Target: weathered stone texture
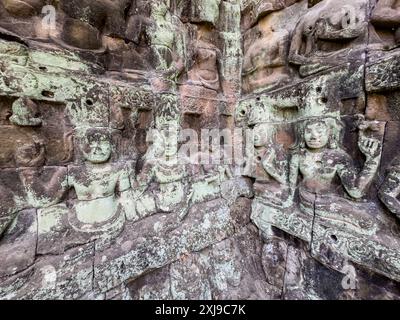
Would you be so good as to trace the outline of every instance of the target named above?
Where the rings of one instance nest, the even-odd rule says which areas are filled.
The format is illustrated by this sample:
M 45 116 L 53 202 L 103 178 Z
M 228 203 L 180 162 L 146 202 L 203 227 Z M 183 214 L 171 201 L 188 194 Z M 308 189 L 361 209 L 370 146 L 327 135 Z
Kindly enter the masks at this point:
M 115 0 L 0 0 L 0 299 L 400 299 L 400 144 L 400 0 Z

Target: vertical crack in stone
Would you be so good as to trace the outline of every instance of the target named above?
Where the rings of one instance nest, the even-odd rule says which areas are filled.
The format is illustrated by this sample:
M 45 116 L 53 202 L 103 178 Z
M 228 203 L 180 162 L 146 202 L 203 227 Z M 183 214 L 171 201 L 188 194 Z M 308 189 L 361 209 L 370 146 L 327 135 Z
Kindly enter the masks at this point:
M 289 248 L 290 247 L 289 244 L 287 244 L 286 249 L 286 255 L 285 268 L 283 277 L 283 281 L 281 291 L 281 300 L 285 300 L 285 294 L 286 282 L 286 278 L 288 270 L 287 271 L 288 266 L 288 262 Z
M 400 281 L 400 243 L 396 215 L 400 217 L 400 166 L 398 134 L 400 130 L 400 54 L 399 1 L 351 0 L 286 1 L 266 0 L 227 1 L 219 0 L 152 1 L 95 1 L 57 0 L 46 16 L 40 15 L 46 0 L 7 0 L 0 12 L 0 262 L 1 293 L 15 287 L 15 298 L 43 297 L 43 280 L 53 280 L 52 267 L 56 269 L 57 290 L 49 290 L 46 298 L 94 297 L 117 298 L 126 290 L 137 287 L 148 297 L 147 285 L 157 291 L 153 296 L 166 295 L 170 297 L 193 296 L 197 288 L 201 295 L 217 299 L 224 297 L 314 297 L 341 296 L 336 292 L 326 296 L 324 288 L 334 275 L 333 270 L 342 271 L 344 259 L 394 281 Z M 198 136 L 206 130 L 222 131 L 225 127 L 253 130 L 256 140 L 248 142 L 255 152 L 244 155 L 246 174 L 222 163 L 174 162 L 179 148 L 186 144 L 178 139 L 183 130 Z M 365 298 L 378 293 L 397 296 L 395 290 L 365 277 L 369 289 L 355 294 Z M 261 241 L 250 230 L 253 223 L 265 235 L 274 227 L 278 241 L 265 242 L 260 257 L 256 251 Z M 197 263 L 200 255 L 210 267 L 201 266 L 193 272 L 197 279 L 183 273 L 190 263 L 181 254 L 186 254 Z M 223 240 L 235 245 L 239 237 L 250 248 L 248 254 L 224 245 Z M 208 145 L 200 150 L 207 157 L 221 151 Z M 291 237 L 307 242 L 299 247 Z M 216 145 L 224 146 L 220 131 Z M 168 278 L 161 284 L 156 281 L 167 273 Z M 316 260 L 332 271 L 322 271 Z M 266 276 L 254 274 L 261 266 Z M 175 269 L 182 273 L 171 277 Z M 384 148 L 375 147 L 381 140 Z M 150 130 L 155 132 L 150 142 Z
M 91 285 L 92 289 L 92 293 L 96 293 L 97 292 L 95 282 L 96 284 L 95 272 L 96 254 L 96 241 L 93 241 L 93 255 L 92 270 Z M 97 293 L 100 294 L 101 294 L 101 292 Z
M 313 194 L 314 197 L 313 202 L 313 214 L 311 230 L 309 251 L 312 257 L 313 245 L 315 229 L 315 222 L 317 217 L 316 216 L 316 203 L 318 195 L 317 194 Z

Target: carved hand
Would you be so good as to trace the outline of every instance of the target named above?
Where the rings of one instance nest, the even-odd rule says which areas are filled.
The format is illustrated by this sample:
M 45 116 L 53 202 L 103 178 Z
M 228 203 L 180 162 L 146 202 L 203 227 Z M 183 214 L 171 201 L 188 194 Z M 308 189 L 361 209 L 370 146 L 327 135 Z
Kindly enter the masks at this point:
M 360 137 L 358 144 L 358 146 L 361 152 L 368 158 L 374 158 L 380 155 L 381 151 L 381 142 L 374 138 Z

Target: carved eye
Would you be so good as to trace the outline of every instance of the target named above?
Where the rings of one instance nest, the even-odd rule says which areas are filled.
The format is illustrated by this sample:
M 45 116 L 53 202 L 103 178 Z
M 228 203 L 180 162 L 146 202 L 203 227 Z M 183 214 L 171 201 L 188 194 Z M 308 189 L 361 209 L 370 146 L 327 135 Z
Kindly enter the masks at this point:
M 46 90 L 43 90 L 41 94 L 42 94 L 42 96 L 50 98 L 54 98 L 54 93 L 50 91 Z
M 326 97 L 322 97 L 318 99 L 318 103 L 321 104 L 326 104 L 328 102 L 328 98 Z
M 87 105 L 92 106 L 93 105 L 93 101 L 91 99 L 87 99 L 86 102 Z

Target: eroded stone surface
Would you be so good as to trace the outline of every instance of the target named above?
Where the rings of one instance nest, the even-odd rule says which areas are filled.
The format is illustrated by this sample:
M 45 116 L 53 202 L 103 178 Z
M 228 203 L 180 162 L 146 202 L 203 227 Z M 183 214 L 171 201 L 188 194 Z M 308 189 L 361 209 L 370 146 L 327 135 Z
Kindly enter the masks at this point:
M 51 1 L 39 0 L 1 0 L 0 13 L 0 299 L 399 299 L 400 264 L 399 195 L 400 71 L 400 4 L 398 0 L 324 0 L 320 1 L 228 0 L 117 0 Z M 239 154 L 239 161 L 228 162 L 230 149 Z M 185 138 L 195 142 L 185 151 Z M 203 129 L 213 130 L 210 136 L 204 135 Z M 215 147 L 224 143 L 223 151 Z

